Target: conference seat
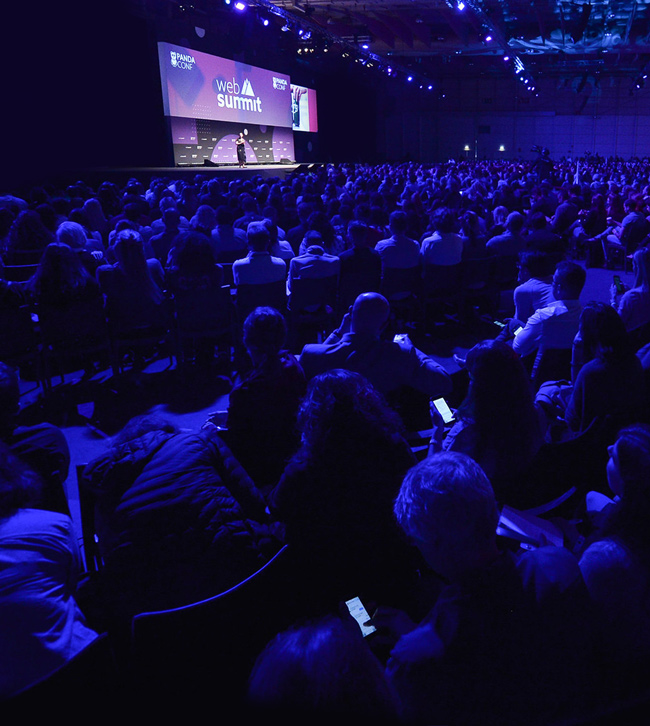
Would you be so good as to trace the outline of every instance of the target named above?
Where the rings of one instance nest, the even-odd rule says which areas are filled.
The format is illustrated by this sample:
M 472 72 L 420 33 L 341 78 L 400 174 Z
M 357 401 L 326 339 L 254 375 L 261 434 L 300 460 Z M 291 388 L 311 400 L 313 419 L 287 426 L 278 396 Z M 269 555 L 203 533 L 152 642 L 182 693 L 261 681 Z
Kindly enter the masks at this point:
M 425 262 L 422 267 L 421 298 L 422 320 L 426 330 L 434 319 L 444 322 L 449 320 L 449 316 L 453 316 L 457 314 L 461 297 L 462 263 L 451 265 L 439 265 Z
M 339 278 L 338 288 L 337 311 L 338 317 L 342 317 L 360 294 L 367 292 L 381 292 L 381 274 L 371 270 L 362 272 L 348 273 L 342 272 Z
M 47 384 L 42 354 L 42 340 L 38 326 L 32 317 L 32 309 L 27 304 L 15 307 L 11 306 L 0 308 L 0 361 L 19 369 L 22 380 L 35 380 L 41 386 L 43 393 L 47 392 Z
M 494 257 L 487 256 L 476 258 L 469 258 L 462 260 L 460 268 L 460 294 L 459 305 L 464 316 L 470 316 L 472 306 L 478 306 L 481 312 L 492 312 L 496 309 L 493 300 L 493 279 Z
M 132 618 L 130 629 L 130 645 L 126 666 L 134 696 L 163 709 L 171 705 L 188 705 L 217 709 L 220 718 L 241 715 L 248 678 L 257 656 L 276 633 L 292 624 L 297 616 L 292 604 L 293 596 L 287 563 L 288 545 L 283 545 L 276 554 L 256 571 L 231 588 L 204 600 L 173 609 L 141 613 Z
M 16 282 L 25 282 L 31 278 L 38 268 L 38 263 L 32 264 L 15 264 L 11 265 L 5 264 L 0 270 L 0 276 L 7 281 Z
M 246 318 L 256 307 L 263 306 L 273 307 L 285 315 L 287 306 L 286 284 L 284 280 L 274 281 L 275 282 L 256 284 L 241 284 L 236 286 L 235 291 L 235 306 L 238 325 L 240 329 Z
M 65 383 L 65 373 L 84 367 L 89 367 L 91 363 L 109 364 L 111 360 L 111 341 L 101 296 L 94 299 L 73 301 L 63 305 L 47 305 L 39 304 L 35 309 L 38 317 L 43 343 L 43 354 L 46 375 L 50 385 L 53 375 L 60 375 L 61 383 Z M 55 370 L 51 369 L 54 362 Z
M 320 278 L 296 278 L 291 280 L 291 292 L 287 304 L 290 350 L 300 350 L 303 344 L 310 342 L 321 342 L 325 335 L 337 322 L 335 318 L 337 307 L 338 283 L 339 279 L 338 274 Z
M 235 310 L 231 295 L 231 288 L 227 285 L 217 287 L 212 287 L 197 289 L 175 289 L 173 297 L 174 325 L 177 359 L 181 365 L 194 360 L 199 348 L 219 347 L 230 359 L 235 331 Z

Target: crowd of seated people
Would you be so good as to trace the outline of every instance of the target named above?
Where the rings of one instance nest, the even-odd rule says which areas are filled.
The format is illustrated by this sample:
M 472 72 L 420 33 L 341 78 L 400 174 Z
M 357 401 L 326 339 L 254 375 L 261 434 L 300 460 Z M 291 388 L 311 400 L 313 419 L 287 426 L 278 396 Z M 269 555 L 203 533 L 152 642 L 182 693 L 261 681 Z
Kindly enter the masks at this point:
M 17 426 L 16 372 L 22 364 L 3 360 L 7 412 L 1 440 L 21 462 L 0 469 L 2 508 L 0 519 L 0 603 L 8 623 L 19 620 L 26 587 L 32 599 L 63 607 L 77 641 L 60 649 L 44 668 L 3 686 L 6 696 L 74 655 L 84 642 L 145 610 L 176 607 L 214 595 L 249 576 L 287 545 L 294 626 L 263 648 L 250 680 L 250 700 L 257 717 L 279 709 L 304 720 L 350 715 L 404 723 L 549 723 L 603 709 L 649 690 L 649 540 L 644 533 L 650 455 L 647 345 L 649 237 L 627 233 L 634 220 L 650 218 L 650 165 L 595 157 L 582 163 L 578 179 L 572 160 L 556 162 L 552 178 L 541 182 L 530 164 L 514 161 L 384 165 L 341 164 L 279 177 L 213 178 L 203 172 L 177 180 L 161 176 L 118 183 L 49 185 L 0 197 L 1 300 L 3 308 L 101 304 L 111 331 L 169 330 L 182 300 L 217 301 L 224 286 L 235 301 L 239 287 L 280 283 L 287 307 L 261 303 L 233 323 L 242 350 L 233 360 L 227 417 L 209 417 L 199 431 L 179 431 L 173 422 L 144 416 L 132 419 L 87 466 L 79 485 L 93 502 L 97 540 L 103 564 L 90 586 L 66 590 L 65 597 L 29 587 L 16 559 L 5 556 L 23 522 L 31 538 L 61 539 L 71 524 L 66 508 L 31 496 L 34 480 L 60 494 L 71 456 L 56 429 Z M 381 280 L 387 270 L 459 265 L 467 259 L 517 258 L 512 284 L 512 319 L 472 346 L 453 376 L 408 337 L 393 340 L 392 315 L 405 298 L 384 296 Z M 611 417 L 616 425 L 594 444 L 610 454 L 605 474 L 611 491 L 594 488 L 562 525 L 563 545 L 540 536 L 533 544 L 496 536 L 501 509 L 520 505 L 528 474 L 546 445 L 572 441 Z M 292 350 L 290 297 L 299 279 L 349 275 L 363 280 L 368 289 L 350 289 L 328 333 Z M 611 304 L 583 299 L 588 266 L 611 264 L 608 245 L 622 245 L 636 275 L 632 288 L 611 291 Z M 431 440 L 418 457 L 397 394 L 406 387 L 430 410 Z M 369 605 L 376 632 L 367 640 L 339 604 L 357 594 Z M 209 370 L 217 341 L 210 331 L 196 349 L 196 365 Z M 450 397 L 455 421 L 446 425 L 429 399 Z M 69 580 L 73 583 L 79 567 L 71 544 L 64 545 Z M 0 638 L 18 652 L 19 637 L 0 624 Z M 57 444 L 55 471 L 38 469 Z M 527 489 L 526 506 L 544 505 Z M 34 663 L 50 655 L 40 641 Z M 16 268 L 32 267 L 19 281 Z M 196 328 L 205 321 L 196 307 Z

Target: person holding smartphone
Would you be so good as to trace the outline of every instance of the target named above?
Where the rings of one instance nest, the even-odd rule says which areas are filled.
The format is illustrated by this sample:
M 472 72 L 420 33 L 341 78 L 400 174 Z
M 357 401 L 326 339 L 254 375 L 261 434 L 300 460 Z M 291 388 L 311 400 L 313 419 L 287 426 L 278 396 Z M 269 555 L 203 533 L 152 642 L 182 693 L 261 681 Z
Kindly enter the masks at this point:
M 634 282 L 631 288 L 619 281 L 619 285 L 615 279 L 610 288 L 611 304 L 617 310 L 623 321 L 627 330 L 632 331 L 650 322 L 650 248 L 642 247 L 633 254 L 633 264 Z

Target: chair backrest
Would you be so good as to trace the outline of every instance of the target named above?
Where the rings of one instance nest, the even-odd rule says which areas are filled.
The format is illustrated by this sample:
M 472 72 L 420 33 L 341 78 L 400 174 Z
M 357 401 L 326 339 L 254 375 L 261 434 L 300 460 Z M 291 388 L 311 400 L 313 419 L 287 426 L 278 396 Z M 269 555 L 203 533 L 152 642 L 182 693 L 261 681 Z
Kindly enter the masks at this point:
M 291 603 L 291 594 L 285 580 L 286 572 L 284 568 L 289 547 L 285 544 L 270 560 L 254 573 L 230 589 L 211 598 L 183 607 L 162 611 L 142 613 L 135 616 L 131 624 L 131 654 L 129 672 L 139 688 L 164 693 L 168 698 L 201 696 L 208 688 L 211 698 L 223 699 L 226 706 L 229 698 L 240 698 L 255 659 L 268 640 L 288 624 L 284 619 L 283 603 Z
M 240 259 L 246 257 L 249 249 L 245 248 L 240 250 L 232 250 L 220 251 L 215 255 L 216 261 L 220 264 L 232 264 L 235 260 Z
M 418 296 L 419 295 L 422 276 L 422 269 L 420 264 L 409 268 L 382 267 L 381 292 L 389 301 L 395 296 L 407 293 Z
M 236 287 L 235 301 L 238 320 L 242 323 L 250 312 L 259 306 L 270 306 L 284 313 L 286 310 L 286 285 L 284 280 L 269 283 L 255 284 L 241 284 Z
M 481 257 L 477 258 L 467 258 L 461 262 L 460 277 L 460 286 L 462 290 L 468 290 L 482 289 L 488 286 L 492 280 L 494 261 L 494 257 Z
M 91 300 L 72 301 L 64 305 L 39 305 L 36 310 L 38 315 L 41 332 L 45 343 L 56 347 L 65 353 L 74 354 L 77 347 L 102 343 L 108 345 L 108 328 L 102 298 L 98 297 Z
M 294 312 L 316 307 L 322 308 L 328 305 L 334 307 L 336 304 L 338 289 L 338 275 L 330 275 L 330 276 L 319 278 L 297 278 L 291 280 L 290 308 Z
M 5 265 L 2 269 L 2 277 L 6 280 L 16 282 L 25 282 L 31 278 L 38 268 L 38 264 L 17 264 L 13 265 Z
M 234 313 L 229 285 L 202 289 L 174 290 L 174 306 L 176 322 L 180 335 L 210 331 L 215 333 L 229 330 L 232 323 Z
M 452 294 L 456 294 L 460 293 L 462 263 L 447 266 L 428 263 L 424 263 L 422 270 L 422 290 L 425 297 L 440 297 Z
M 495 284 L 502 287 L 515 287 L 517 283 L 518 271 L 518 255 L 514 254 L 507 255 L 494 255 L 493 260 L 492 279 Z
M 353 304 L 357 296 L 365 292 L 381 292 L 381 274 L 371 270 L 368 272 L 342 273 L 339 279 L 338 296 L 338 307 L 341 314 L 347 311 L 348 307 Z
M 31 356 L 38 349 L 40 342 L 40 337 L 32 319 L 32 312 L 30 306 L 22 306 L 18 308 L 0 308 L 0 360 L 7 362 Z
M 562 380 L 571 381 L 571 370 L 572 350 L 569 348 L 564 349 L 556 348 L 547 348 L 541 354 L 534 369 L 533 380 L 533 385 L 536 391 L 545 381 Z

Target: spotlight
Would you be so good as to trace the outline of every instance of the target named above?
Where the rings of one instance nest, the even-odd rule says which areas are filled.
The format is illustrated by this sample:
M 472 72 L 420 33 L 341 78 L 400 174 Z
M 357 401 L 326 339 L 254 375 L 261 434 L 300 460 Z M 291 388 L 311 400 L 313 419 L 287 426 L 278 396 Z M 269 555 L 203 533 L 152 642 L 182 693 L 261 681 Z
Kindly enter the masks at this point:
M 267 27 L 269 24 L 269 20 L 265 18 L 262 22 L 263 26 Z
M 412 76 L 408 76 L 407 81 L 411 82 L 413 79 L 413 77 Z
M 290 27 L 289 25 L 285 23 L 285 25 L 280 29 L 284 32 L 286 32 L 290 31 Z
M 246 4 L 240 0 L 238 0 L 235 4 L 234 6 L 236 10 L 240 11 L 240 12 L 246 9 Z
M 457 4 L 457 8 L 459 11 L 463 11 L 465 8 L 466 7 L 464 2 L 462 1 L 464 0 L 459 0 L 459 2 Z
M 504 62 L 506 62 L 510 60 L 509 55 L 508 57 L 507 55 L 503 57 Z
M 492 37 L 491 35 L 487 35 L 485 38 L 486 43 L 487 42 L 491 42 L 492 41 Z
M 431 86 L 430 84 L 428 87 L 428 90 L 432 90 L 433 88 L 432 84 Z
M 367 50 L 369 49 L 369 45 L 366 43 L 365 43 L 361 45 L 362 49 Z

